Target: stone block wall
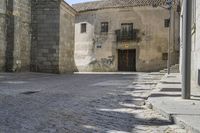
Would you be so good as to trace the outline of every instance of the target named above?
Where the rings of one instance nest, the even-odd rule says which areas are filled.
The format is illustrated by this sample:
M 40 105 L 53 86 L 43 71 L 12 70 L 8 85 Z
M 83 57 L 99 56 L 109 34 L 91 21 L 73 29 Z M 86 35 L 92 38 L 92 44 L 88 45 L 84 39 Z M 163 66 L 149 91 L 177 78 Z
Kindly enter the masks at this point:
M 5 67 L 5 57 L 6 41 L 6 0 L 1 0 L 0 3 L 0 71 L 4 71 Z
M 13 7 L 14 26 L 14 30 L 13 28 L 14 33 L 12 34 L 14 34 L 13 59 L 13 67 L 12 65 L 13 71 L 30 71 L 30 57 L 31 39 L 31 0 L 14 0 Z
M 1 0 L 0 3 L 0 71 L 18 72 L 21 71 L 46 72 L 54 73 L 73 72 L 75 69 L 74 56 L 74 27 L 75 13 L 77 12 L 66 3 L 62 0 Z
M 59 57 L 59 68 L 60 73 L 67 72 L 72 72 L 76 71 L 76 69 L 74 57 L 74 45 L 75 27 L 75 16 L 76 12 L 67 4 L 63 1 L 62 0 L 60 7 L 60 34 Z
M 32 36 L 31 59 L 31 71 L 38 72 L 62 73 L 65 72 L 73 72 L 74 68 L 73 52 L 74 50 L 74 27 L 75 11 L 68 5 L 64 1 L 56 0 L 41 0 L 39 1 L 32 1 Z
M 50 1 L 48 0 L 41 0 L 39 1 L 32 1 L 32 38 L 31 59 L 31 70 L 35 72 L 51 72 L 58 73 L 59 71 L 59 16 L 60 12 L 59 7 L 59 0 Z
M 31 5 L 30 0 L 2 0 L 0 3 L 0 10 L 1 14 L 0 21 L 1 40 L 0 53 L 1 53 L 0 58 L 0 64 L 1 70 L 12 71 L 29 71 L 30 57 L 31 34 L 30 32 L 31 28 L 30 26 L 31 22 Z

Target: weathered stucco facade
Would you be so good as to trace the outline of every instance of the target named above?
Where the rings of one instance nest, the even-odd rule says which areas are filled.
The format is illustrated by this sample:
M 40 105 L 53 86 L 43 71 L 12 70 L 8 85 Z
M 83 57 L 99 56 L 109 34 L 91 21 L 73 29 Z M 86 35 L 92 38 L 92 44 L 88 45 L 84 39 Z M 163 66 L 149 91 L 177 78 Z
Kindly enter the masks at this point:
M 90 9 L 83 7 L 96 2 L 92 2 L 84 4 L 73 5 L 75 9 L 79 10 L 79 14 L 76 16 L 75 33 L 75 58 L 77 67 L 79 71 L 119 71 L 119 50 L 136 50 L 135 57 L 136 61 L 135 63 L 136 71 L 141 71 L 145 72 L 150 71 L 157 71 L 167 67 L 167 59 L 164 59 L 168 52 L 168 48 L 169 28 L 165 27 L 165 19 L 169 19 L 169 11 L 160 7 L 144 6 L 117 7 L 102 8 Z M 179 20 L 178 14 L 175 9 L 172 13 L 173 23 L 171 31 L 171 65 L 178 63 L 178 44 L 179 30 L 178 28 Z M 121 41 L 116 38 L 118 38 L 117 31 L 121 31 L 122 24 L 133 24 L 133 28 L 134 36 L 131 40 L 125 40 Z M 108 32 L 101 32 L 101 22 L 108 22 Z M 81 33 L 81 25 L 85 23 L 87 28 L 85 33 Z
M 73 54 L 74 50 L 74 24 L 76 11 L 72 8 L 66 3 L 62 0 L 38 0 L 40 1 L 32 0 L 1 0 L 0 3 L 0 62 L 0 71 L 11 71 L 9 72 L 21 71 L 47 72 L 57 73 L 74 72 L 75 67 Z

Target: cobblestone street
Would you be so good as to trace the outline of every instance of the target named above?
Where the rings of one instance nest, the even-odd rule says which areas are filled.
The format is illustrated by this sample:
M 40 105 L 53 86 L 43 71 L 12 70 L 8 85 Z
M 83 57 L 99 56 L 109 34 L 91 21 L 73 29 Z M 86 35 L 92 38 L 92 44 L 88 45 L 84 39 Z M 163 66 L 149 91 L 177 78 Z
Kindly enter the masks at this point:
M 182 133 L 186 132 L 157 113 L 149 109 L 144 105 L 145 101 L 161 76 L 144 73 L 138 73 L 126 75 L 57 75 L 49 74 L 27 73 L 12 74 L 6 73 L 0 73 L 0 133 L 97 133 L 174 133 Z

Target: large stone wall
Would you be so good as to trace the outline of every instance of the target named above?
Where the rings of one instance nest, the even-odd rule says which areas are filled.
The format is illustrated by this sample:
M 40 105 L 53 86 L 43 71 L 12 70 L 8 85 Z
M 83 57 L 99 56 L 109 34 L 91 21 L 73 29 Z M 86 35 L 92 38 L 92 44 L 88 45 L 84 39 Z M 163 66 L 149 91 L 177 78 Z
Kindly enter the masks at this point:
M 59 69 L 59 18 L 59 12 L 60 14 L 59 7 L 59 2 L 58 0 L 52 1 L 45 0 L 41 0 L 39 1 L 32 1 L 32 38 L 31 59 L 31 71 L 38 72 L 51 72 L 58 73 Z
M 1 0 L 0 3 L 0 71 L 4 71 L 15 72 L 24 71 L 45 72 L 58 73 L 69 72 L 73 72 L 75 69 L 74 56 L 73 58 L 74 50 L 74 27 L 75 13 L 77 12 L 66 3 L 62 0 Z
M 6 43 L 6 0 L 1 0 L 0 3 L 0 71 L 4 71 L 5 69 L 5 59 Z
M 60 6 L 60 34 L 59 57 L 59 69 L 60 73 L 72 72 L 76 71 L 76 69 L 74 57 L 74 48 L 75 24 L 75 16 L 76 12 L 67 4 L 63 1 Z
M 30 0 L 3 0 L 0 2 L 1 18 L 0 16 L 1 21 L 0 25 L 1 33 L 1 52 L 0 50 L 1 55 L 0 59 L 1 69 L 8 71 L 29 71 L 30 58 L 30 52 L 31 38 L 30 40 L 31 32 L 30 34 L 31 26 L 30 28 L 31 20 L 31 5 Z
M 68 5 L 64 1 L 56 0 L 41 0 L 39 1 L 32 1 L 32 37 L 31 60 L 31 70 L 37 72 L 48 72 L 55 73 L 74 72 L 74 59 L 73 55 L 74 51 L 74 27 L 75 11 Z
M 14 0 L 13 6 L 14 24 L 14 34 L 13 59 L 13 71 L 30 71 L 30 57 L 31 39 L 31 0 Z
M 163 53 L 168 53 L 168 42 L 169 28 L 164 28 L 164 20 L 169 18 L 169 12 L 165 9 L 161 8 L 143 7 L 132 7 L 128 8 L 115 8 L 92 11 L 81 12 L 76 16 L 75 37 L 75 54 L 76 64 L 79 71 L 118 71 L 118 56 L 117 49 L 136 49 L 136 67 L 137 71 L 157 71 L 167 67 L 167 61 L 162 59 Z M 133 23 L 133 28 L 138 30 L 139 41 L 132 41 L 121 43 L 116 41 L 116 30 L 121 29 L 121 23 Z M 178 35 L 179 37 L 178 29 L 173 29 L 172 27 L 171 33 L 176 33 L 171 35 L 171 53 L 172 57 L 171 64 L 175 64 L 178 63 L 178 51 L 177 47 L 175 47 L 178 43 Z M 101 22 L 109 22 L 109 32 L 105 34 L 101 32 Z M 80 33 L 81 25 L 83 23 L 87 23 L 87 33 Z M 171 26 L 175 28 L 177 24 L 178 26 L 179 20 L 175 19 L 175 23 Z M 99 44 L 102 48 L 96 48 Z M 178 18 L 178 17 L 173 15 L 172 18 Z

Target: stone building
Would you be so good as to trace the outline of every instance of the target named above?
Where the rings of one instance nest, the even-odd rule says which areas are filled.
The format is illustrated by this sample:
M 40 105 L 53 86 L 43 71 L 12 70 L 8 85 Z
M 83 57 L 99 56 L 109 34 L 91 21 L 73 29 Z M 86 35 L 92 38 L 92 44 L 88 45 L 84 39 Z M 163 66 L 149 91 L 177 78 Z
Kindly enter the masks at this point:
M 20 70 L 25 71 L 29 70 L 30 60 L 30 56 L 31 36 L 31 31 L 30 27 L 31 23 L 31 7 L 30 0 L 1 0 L 0 5 L 0 57 L 0 70 L 2 71 L 6 70 L 7 71 L 16 71 Z
M 141 71 L 145 72 L 152 71 L 157 71 L 167 67 L 168 54 L 169 30 L 168 24 L 169 16 L 169 11 L 162 7 L 165 7 L 165 0 L 104 0 L 100 1 L 96 1 L 71 5 L 79 12 L 76 16 L 75 27 L 75 59 L 76 65 L 79 71 Z M 179 47 L 179 15 L 176 9 L 176 2 L 171 13 L 172 17 L 172 21 L 170 37 L 170 45 L 171 65 L 178 63 Z
M 73 72 L 75 68 L 74 59 L 73 57 L 74 53 L 74 24 L 76 11 L 66 3 L 62 0 L 1 0 L 0 3 L 0 71 L 8 71 L 12 72 L 17 71 L 49 72 L 58 73 L 69 72 Z
M 191 55 L 191 85 L 192 89 L 200 89 L 200 20 L 200 1 L 198 0 L 192 0 L 193 5 L 192 10 L 192 38 Z M 186 13 L 184 10 L 182 10 L 181 19 L 181 46 L 180 48 L 182 52 L 183 36 L 183 28 L 184 28 L 182 24 L 183 20 L 183 14 Z M 179 60 L 182 60 L 182 55 L 180 57 L 181 59 Z M 182 62 L 181 61 L 181 66 L 183 66 Z M 183 9 L 185 8 L 181 8 Z
M 4 70 L 5 68 L 5 57 L 6 49 L 5 51 L 6 47 L 6 27 L 5 29 L 6 25 L 5 27 L 6 23 L 6 2 L 5 0 L 1 0 L 0 3 L 0 71 Z

